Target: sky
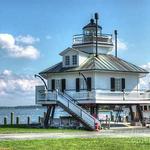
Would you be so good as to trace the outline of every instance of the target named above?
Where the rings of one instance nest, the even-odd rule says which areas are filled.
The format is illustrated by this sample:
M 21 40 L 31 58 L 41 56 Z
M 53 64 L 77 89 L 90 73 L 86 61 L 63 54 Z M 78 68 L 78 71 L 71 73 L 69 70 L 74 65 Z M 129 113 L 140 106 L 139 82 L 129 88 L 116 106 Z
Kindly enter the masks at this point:
M 1 0 L 0 3 L 0 106 L 35 105 L 35 100 L 34 95 L 35 85 L 42 84 L 39 80 L 34 78 L 34 74 L 36 74 L 50 66 L 61 61 L 59 53 L 68 47 L 72 47 L 72 39 L 73 35 L 82 33 L 82 27 L 89 23 L 89 21 L 95 12 L 99 12 L 99 23 L 103 28 L 102 32 L 105 33 L 113 34 L 114 30 L 118 30 L 118 57 L 142 67 L 150 71 L 150 17 L 149 13 L 150 9 L 150 1 L 148 0 L 107 0 L 33 0 Z M 140 82 L 144 87 L 148 87 L 147 83 L 149 82 L 149 76 Z

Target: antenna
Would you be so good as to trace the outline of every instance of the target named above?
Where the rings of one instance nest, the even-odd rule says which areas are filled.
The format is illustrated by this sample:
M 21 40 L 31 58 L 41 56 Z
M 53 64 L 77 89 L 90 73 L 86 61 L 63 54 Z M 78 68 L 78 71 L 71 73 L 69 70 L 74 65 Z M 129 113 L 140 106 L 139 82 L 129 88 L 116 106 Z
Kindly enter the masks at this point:
M 115 38 L 115 56 L 117 59 L 117 30 L 114 30 Z
M 98 22 L 99 16 L 98 18 L 98 13 L 95 13 L 96 26 L 96 57 L 98 57 L 98 56 L 97 43 L 98 45 L 97 40 L 98 28 Z

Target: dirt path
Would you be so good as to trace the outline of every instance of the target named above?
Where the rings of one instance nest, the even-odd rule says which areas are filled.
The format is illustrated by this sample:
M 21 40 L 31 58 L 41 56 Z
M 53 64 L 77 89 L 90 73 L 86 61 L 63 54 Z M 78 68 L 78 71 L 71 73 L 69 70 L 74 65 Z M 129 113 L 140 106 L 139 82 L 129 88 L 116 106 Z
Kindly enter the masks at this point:
M 117 138 L 118 137 L 149 137 L 150 139 L 150 129 L 142 128 L 133 128 L 129 129 L 117 129 L 103 130 L 99 132 L 73 132 L 55 133 L 26 133 L 8 134 L 0 134 L 0 141 L 3 140 L 28 140 L 35 139 L 56 138 L 54 139 L 59 138 L 95 138 L 100 137 L 98 138 L 109 137 L 107 138 L 113 137 Z

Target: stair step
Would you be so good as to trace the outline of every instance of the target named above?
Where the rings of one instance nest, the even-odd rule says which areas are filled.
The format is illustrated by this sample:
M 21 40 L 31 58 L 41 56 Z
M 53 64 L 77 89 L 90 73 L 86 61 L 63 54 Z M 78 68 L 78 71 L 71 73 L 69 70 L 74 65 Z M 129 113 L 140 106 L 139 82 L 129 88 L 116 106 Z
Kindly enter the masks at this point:
M 76 113 L 72 112 L 74 111 L 72 110 L 66 106 L 62 103 L 61 102 L 58 98 L 58 104 L 63 108 L 74 117 L 78 120 L 82 122 L 84 125 L 90 129 L 95 130 L 95 123 L 93 126 L 91 125 L 85 120 L 80 116 L 79 117 Z M 77 106 L 79 108 L 80 107 L 80 109 L 84 111 L 86 110 L 84 110 L 79 106 Z M 90 117 L 93 118 L 93 116 Z M 62 95 L 61 96 L 62 98 Z M 65 97 L 64 96 L 64 98 L 65 98 Z

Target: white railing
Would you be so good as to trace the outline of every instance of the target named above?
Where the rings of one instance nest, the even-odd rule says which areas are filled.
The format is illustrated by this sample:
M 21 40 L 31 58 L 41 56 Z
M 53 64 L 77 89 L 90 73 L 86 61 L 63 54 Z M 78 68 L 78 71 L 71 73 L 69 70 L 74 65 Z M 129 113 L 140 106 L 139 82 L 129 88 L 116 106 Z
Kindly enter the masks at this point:
M 75 99 L 78 100 L 150 100 L 150 92 L 138 91 L 132 91 L 128 92 L 130 91 L 125 92 L 119 91 L 120 92 L 116 91 L 112 92 L 107 90 L 94 90 L 92 91 L 82 91 L 78 92 L 74 91 L 66 91 L 68 95 L 69 95 Z
M 74 35 L 73 38 L 73 44 L 83 44 L 92 42 L 96 42 L 96 35 L 91 35 L 77 34 L 79 35 Z M 112 44 L 112 35 L 110 34 L 98 34 L 98 35 L 97 39 L 98 43 L 104 43 L 107 44 L 105 43 Z
M 67 91 L 65 92 L 73 98 L 77 100 L 83 100 L 87 99 L 88 100 L 96 98 L 95 97 L 95 91 L 90 92 L 86 91 L 77 92 L 75 91 Z
M 54 100 L 58 102 L 65 107 L 79 118 L 82 119 L 83 122 L 92 129 L 94 130 L 95 128 L 95 123 L 99 123 L 100 125 L 100 122 L 95 118 L 87 112 L 84 109 L 77 105 L 75 100 L 68 95 L 67 94 L 56 91 L 46 91 L 44 87 L 45 86 L 40 86 L 36 87 L 36 101 L 37 103 L 41 103 L 42 100 L 44 105 L 46 100 L 48 102 L 53 101 L 54 101 Z
M 72 98 L 75 100 L 80 101 L 84 100 L 88 101 L 90 100 L 94 101 L 98 100 L 110 100 L 108 101 L 119 100 L 119 101 L 126 100 L 126 101 L 128 100 L 132 101 L 136 100 L 150 100 L 150 92 L 138 91 L 134 91 L 128 92 L 130 91 L 120 92 L 122 91 L 118 92 L 117 91 L 113 92 L 106 90 L 96 90 L 88 91 L 84 90 L 79 92 L 77 92 L 73 90 L 70 91 L 66 90 L 65 92 Z M 36 89 L 36 101 L 38 104 L 38 101 L 47 101 L 56 100 L 56 91 L 46 91 L 44 87 L 45 86 L 37 86 Z
M 57 100 L 56 91 L 51 92 L 53 91 L 45 91 L 46 95 L 46 99 L 49 100 L 56 100 L 56 98 Z
M 82 118 L 82 119 L 85 123 L 89 125 L 94 129 L 95 129 L 95 124 L 96 122 L 100 124 L 99 121 L 87 112 L 85 111 L 87 110 L 85 110 L 73 102 L 73 100 L 72 100 L 66 95 L 59 92 L 58 91 L 57 100 L 58 101 L 70 110 L 79 117 Z
M 96 94 L 96 99 L 111 100 L 146 100 L 150 99 L 150 92 L 149 94 L 145 92 L 141 91 L 132 91 L 128 92 L 130 91 L 125 92 L 127 91 L 122 92 L 118 92 L 104 91 L 98 91 L 97 89 Z

